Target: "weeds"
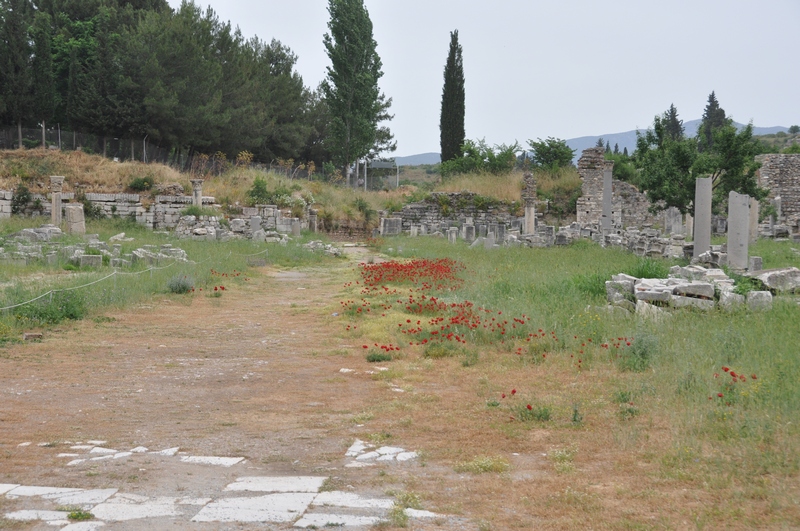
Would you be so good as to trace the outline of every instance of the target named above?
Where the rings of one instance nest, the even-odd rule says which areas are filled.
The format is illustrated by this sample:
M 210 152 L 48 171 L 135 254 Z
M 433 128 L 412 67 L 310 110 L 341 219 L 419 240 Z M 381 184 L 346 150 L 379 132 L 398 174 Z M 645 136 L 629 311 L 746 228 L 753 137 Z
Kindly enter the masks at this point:
M 185 275 L 175 275 L 168 281 L 167 288 L 170 293 L 179 294 L 183 294 L 191 292 L 194 288 L 194 283 L 193 279 Z
M 476 474 L 489 473 L 502 473 L 510 470 L 510 465 L 506 459 L 498 456 L 484 456 L 477 457 L 470 461 L 457 463 L 454 468 L 455 472 Z
M 658 351 L 658 341 L 657 337 L 647 332 L 643 332 L 630 342 L 630 348 L 621 350 L 617 362 L 619 369 L 623 371 L 640 372 L 647 370 L 651 366 L 652 362 Z

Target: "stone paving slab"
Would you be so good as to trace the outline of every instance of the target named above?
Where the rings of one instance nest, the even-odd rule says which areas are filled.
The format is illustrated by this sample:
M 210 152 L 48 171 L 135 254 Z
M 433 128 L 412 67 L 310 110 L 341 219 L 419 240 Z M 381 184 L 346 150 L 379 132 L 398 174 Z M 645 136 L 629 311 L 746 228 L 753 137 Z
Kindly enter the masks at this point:
M 378 517 L 348 515 L 326 514 L 314 513 L 316 514 L 309 514 L 304 516 L 294 524 L 294 527 L 303 528 L 332 528 L 342 526 L 372 526 L 378 524 L 382 519 Z
M 211 503 L 204 507 L 191 521 L 197 522 L 292 522 L 304 513 L 315 497 L 315 493 L 279 493 L 256 497 L 232 498 L 219 500 Z
M 225 487 L 225 491 L 273 492 L 280 493 L 292 492 L 301 493 L 314 493 L 318 492 L 326 478 L 313 476 L 295 476 L 293 477 L 248 477 L 240 478 L 234 483 L 230 484 Z

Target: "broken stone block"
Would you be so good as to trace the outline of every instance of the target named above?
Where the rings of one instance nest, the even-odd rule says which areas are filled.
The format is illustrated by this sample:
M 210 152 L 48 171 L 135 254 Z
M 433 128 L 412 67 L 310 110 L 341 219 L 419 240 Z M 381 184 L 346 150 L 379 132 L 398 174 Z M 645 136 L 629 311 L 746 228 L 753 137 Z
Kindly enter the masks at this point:
M 608 302 L 615 302 L 626 299 L 626 297 L 634 293 L 634 286 L 633 281 L 628 280 L 616 281 L 606 281 L 605 283 L 607 298 Z
M 244 219 L 237 219 L 239 218 L 230 220 L 230 229 L 232 232 L 239 233 L 244 232 L 246 227 L 246 223 Z
M 694 281 L 687 284 L 679 284 L 672 290 L 675 295 L 686 297 L 703 297 L 711 299 L 715 294 L 715 288 L 711 283 L 699 281 Z
M 630 281 L 635 283 L 638 279 L 635 277 L 623 273 L 619 273 L 621 274 L 612 275 L 612 280 L 615 281 Z
M 23 340 L 25 341 L 29 341 L 42 340 L 43 338 L 43 333 L 25 332 L 23 335 Z
M 743 306 L 745 303 L 745 297 L 742 295 L 727 291 L 723 291 L 720 295 L 719 306 L 726 310 L 732 310 L 739 307 Z
M 761 271 L 763 268 L 763 262 L 762 257 L 752 256 L 749 259 L 748 271 L 752 273 L 752 272 Z
M 672 296 L 670 291 L 652 291 L 647 290 L 643 291 L 636 291 L 635 295 L 637 300 L 637 301 L 658 302 L 669 302 Z M 638 302 L 637 305 L 638 308 Z
M 649 303 L 642 300 L 638 300 L 636 304 L 636 315 L 646 319 L 662 320 L 661 319 L 668 315 L 665 311 Z
M 792 266 L 787 268 L 773 269 L 763 270 L 747 275 L 760 281 L 769 289 L 779 292 L 787 292 L 800 291 L 800 269 Z
M 675 308 L 693 307 L 701 310 L 708 311 L 714 308 L 715 304 L 714 300 L 703 299 L 673 295 L 670 300 L 670 305 Z
M 85 254 L 80 256 L 80 267 L 86 267 L 97 268 L 102 266 L 102 255 L 87 255 Z
M 748 309 L 752 311 L 771 310 L 773 297 L 771 292 L 767 291 L 751 291 L 747 293 L 746 300 Z

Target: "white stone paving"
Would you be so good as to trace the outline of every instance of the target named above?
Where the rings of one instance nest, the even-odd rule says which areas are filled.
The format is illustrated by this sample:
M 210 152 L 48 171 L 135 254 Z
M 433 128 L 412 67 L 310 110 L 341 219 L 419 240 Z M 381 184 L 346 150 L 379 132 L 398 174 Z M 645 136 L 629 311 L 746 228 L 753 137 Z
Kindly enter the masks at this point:
M 314 513 L 305 515 L 293 525 L 294 527 L 303 528 L 323 528 L 343 526 L 372 526 L 377 524 L 381 521 L 380 517 L 361 516 L 333 514 L 326 514 Z
M 279 493 L 256 497 L 232 498 L 222 499 L 211 503 L 204 507 L 191 521 L 197 522 L 292 522 L 303 514 L 315 497 L 314 493 Z
M 204 456 L 182 456 L 181 459 L 182 462 L 198 464 L 204 464 L 228 467 L 232 466 L 244 460 L 244 457 L 226 457 Z
M 95 531 L 109 522 L 144 521 L 140 525 L 149 519 L 173 520 L 175 525 L 184 526 L 190 518 L 192 522 L 291 523 L 298 528 L 334 526 L 371 527 L 384 519 L 394 504 L 393 499 L 364 497 L 352 492 L 320 491 L 327 477 L 319 476 L 252 476 L 239 477 L 209 497 L 153 497 L 121 492 L 116 489 L 87 489 L 0 484 L 0 494 L 10 500 L 39 497 L 42 501 L 41 509 L 13 511 L 3 515 L 10 520 L 42 521 L 63 531 Z M 106 441 L 88 441 L 92 445 L 74 444 L 72 449 L 85 450 L 86 454 L 58 454 L 66 458 L 82 455 L 86 458 L 74 459 L 67 464 L 73 466 L 84 462 L 127 458 L 139 454 L 177 458 L 188 466 L 209 465 L 223 467 L 231 467 L 248 462 L 242 457 L 188 456 L 177 447 L 152 452 L 142 446 L 126 451 L 119 451 L 101 446 Z M 347 452 L 345 467 L 375 466 L 376 461 L 406 461 L 416 458 L 418 454 L 399 447 L 384 446 L 376 449 L 374 445 L 356 439 Z M 78 507 L 93 514 L 95 520 L 84 522 L 69 522 L 66 512 L 49 510 L 54 507 Z M 426 511 L 406 509 L 410 518 L 431 518 L 439 515 Z M 247 496 L 242 493 L 260 493 Z
M 226 486 L 225 491 L 277 492 L 282 493 L 290 492 L 303 493 L 316 493 L 322 485 L 326 478 L 315 476 L 293 476 L 288 477 L 246 477 L 237 479 L 235 482 Z

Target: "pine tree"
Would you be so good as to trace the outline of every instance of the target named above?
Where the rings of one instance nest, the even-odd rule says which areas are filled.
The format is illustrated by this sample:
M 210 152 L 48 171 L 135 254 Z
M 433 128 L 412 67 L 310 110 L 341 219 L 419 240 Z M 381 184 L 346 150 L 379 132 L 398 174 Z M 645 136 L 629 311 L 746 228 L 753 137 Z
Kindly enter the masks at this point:
M 324 34 L 323 42 L 332 65 L 327 68 L 327 76 L 321 85 L 331 116 L 329 147 L 337 163 L 344 167 L 345 176 L 350 163 L 368 155 L 378 140 L 379 123 L 383 117 L 389 116 L 387 111 L 392 102 L 380 92 L 378 81 L 383 76 L 381 60 L 376 51 L 377 45 L 373 37 L 373 27 L 363 0 L 329 0 L 328 10 L 330 15 L 328 26 L 330 33 Z M 388 128 L 384 128 L 381 135 L 383 141 L 392 138 Z
M 610 142 L 608 141 L 606 141 L 605 148 L 605 153 L 607 154 L 611 153 Z
M 684 132 L 683 121 L 678 119 L 678 113 L 673 103 L 664 115 L 664 121 L 665 133 L 667 137 L 675 141 L 681 141 L 684 137 Z
M 714 131 L 726 125 L 728 121 L 724 110 L 720 106 L 713 90 L 709 96 L 707 105 L 705 108 L 701 124 L 698 131 L 698 150 L 702 152 L 710 148 L 713 144 L 713 137 Z
M 458 41 L 458 30 L 454 30 L 451 34 L 450 47 L 444 71 L 444 78 L 440 122 L 440 137 L 441 161 L 445 162 L 462 156 L 461 149 L 465 140 L 465 83 L 463 67 L 462 48 Z
M 614 155 L 618 155 L 619 153 L 619 148 L 618 143 L 615 143 L 614 149 L 613 152 Z
M 56 93 L 53 73 L 50 32 L 51 32 L 50 16 L 44 12 L 38 12 L 35 17 L 33 28 L 33 58 L 32 62 L 33 96 L 33 116 L 41 123 L 42 131 L 42 148 L 46 148 L 46 121 L 50 120 L 54 114 Z
M 30 66 L 31 58 L 31 50 L 28 30 L 32 13 L 32 6 L 29 0 L 1 0 L 0 7 L 3 23 L 0 29 L 0 39 L 3 43 L 3 55 L 0 59 L 0 75 L 3 79 L 4 91 L 3 98 L 9 121 L 17 125 L 18 133 L 18 148 L 23 149 L 22 136 L 22 122 L 29 116 L 31 108 L 31 89 L 32 79 Z
M 628 157 L 629 156 L 628 151 L 626 146 L 623 151 L 623 155 L 626 157 Z
M 596 142 L 595 147 L 604 148 L 605 144 L 605 140 L 601 137 L 600 136 Z

